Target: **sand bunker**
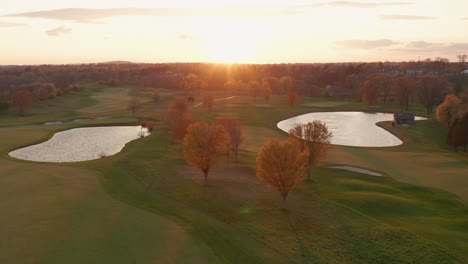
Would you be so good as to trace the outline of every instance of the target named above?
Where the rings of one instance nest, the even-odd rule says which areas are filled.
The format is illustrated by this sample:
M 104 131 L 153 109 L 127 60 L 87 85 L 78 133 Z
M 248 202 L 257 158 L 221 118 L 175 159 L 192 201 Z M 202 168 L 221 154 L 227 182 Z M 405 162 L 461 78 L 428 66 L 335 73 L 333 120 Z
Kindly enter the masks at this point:
M 55 125 L 59 125 L 64 123 L 60 121 L 49 121 L 51 122 L 46 122 L 42 125 L 48 126 Z
M 115 126 L 111 127 L 77 128 L 56 133 L 51 139 L 42 143 L 15 150 L 8 154 L 12 157 L 25 160 L 43 162 L 73 162 L 91 160 L 97 159 L 113 155 L 121 151 L 126 143 L 150 134 L 145 130 L 141 130 L 140 126 Z
M 369 175 L 374 176 L 382 176 L 382 174 L 376 172 L 361 168 L 350 166 L 331 166 L 327 168 L 339 169 L 351 171 L 355 172 Z

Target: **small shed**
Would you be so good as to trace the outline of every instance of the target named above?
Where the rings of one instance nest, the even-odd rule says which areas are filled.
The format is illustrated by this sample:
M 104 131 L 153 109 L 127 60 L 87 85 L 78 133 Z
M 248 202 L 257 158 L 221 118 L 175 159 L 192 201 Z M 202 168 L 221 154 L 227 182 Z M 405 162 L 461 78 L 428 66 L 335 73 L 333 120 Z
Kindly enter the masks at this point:
M 413 124 L 415 120 L 415 115 L 412 113 L 395 113 L 394 116 L 394 122 L 397 124 Z

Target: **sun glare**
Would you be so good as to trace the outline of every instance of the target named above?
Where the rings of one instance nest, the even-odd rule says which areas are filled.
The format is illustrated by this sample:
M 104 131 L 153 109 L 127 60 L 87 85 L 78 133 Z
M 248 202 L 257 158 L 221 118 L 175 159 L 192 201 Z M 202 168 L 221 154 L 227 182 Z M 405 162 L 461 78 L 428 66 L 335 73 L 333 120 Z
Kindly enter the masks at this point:
M 203 51 L 208 61 L 223 63 L 238 63 L 249 62 L 255 54 L 256 51 L 259 45 L 259 41 L 254 32 L 250 30 L 241 22 L 233 20 L 221 20 L 214 26 L 209 26 L 202 36 L 203 46 Z

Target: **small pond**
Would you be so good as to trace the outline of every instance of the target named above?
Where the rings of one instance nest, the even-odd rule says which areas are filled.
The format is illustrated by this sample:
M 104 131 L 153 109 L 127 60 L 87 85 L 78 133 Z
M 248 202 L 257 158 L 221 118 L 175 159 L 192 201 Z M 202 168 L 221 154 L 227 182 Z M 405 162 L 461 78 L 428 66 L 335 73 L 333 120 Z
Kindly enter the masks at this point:
M 400 139 L 384 129 L 377 126 L 376 123 L 384 121 L 393 121 L 393 114 L 387 113 L 344 112 L 317 112 L 298 116 L 282 121 L 277 124 L 278 128 L 286 132 L 297 123 L 305 123 L 317 120 L 326 123 L 329 129 L 333 133 L 332 144 L 348 146 L 369 147 L 387 147 L 400 145 L 403 143 Z M 420 117 L 416 117 L 416 120 L 426 120 L 426 118 Z
M 92 160 L 113 155 L 121 151 L 126 143 L 147 135 L 149 134 L 146 129 L 141 130 L 140 126 L 113 126 L 111 127 L 100 127 L 78 128 L 55 133 L 53 137 L 42 143 L 15 150 L 8 154 L 12 157 L 25 160 L 41 162 L 74 162 Z

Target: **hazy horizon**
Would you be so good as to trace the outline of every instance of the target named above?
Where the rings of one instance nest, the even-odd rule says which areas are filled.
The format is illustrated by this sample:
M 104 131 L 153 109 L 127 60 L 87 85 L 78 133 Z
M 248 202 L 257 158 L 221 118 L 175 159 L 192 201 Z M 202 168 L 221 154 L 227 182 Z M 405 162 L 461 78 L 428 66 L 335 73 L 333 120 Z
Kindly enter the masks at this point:
M 203 62 L 268 64 L 273 63 L 316 63 L 341 62 L 405 61 L 441 57 L 456 61 L 456 54 L 468 54 L 468 33 L 465 29 L 468 25 L 468 1 L 456 0 L 443 2 L 439 1 L 311 1 L 296 0 L 286 2 L 261 0 L 251 1 L 200 1 L 196 2 L 179 0 L 168 3 L 161 1 L 140 1 L 118 0 L 111 3 L 99 3 L 87 0 L 72 0 L 65 3 L 48 0 L 42 1 L 19 0 L 3 4 L 0 16 L 0 32 L 2 36 L 1 65 L 74 64 L 82 64 L 115 61 L 129 61 L 139 63 Z

